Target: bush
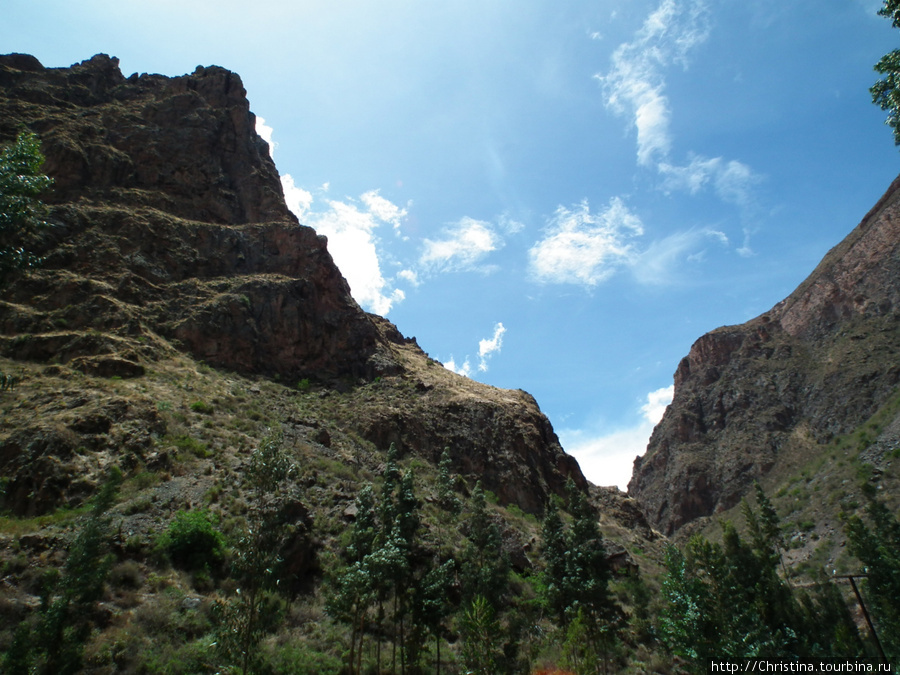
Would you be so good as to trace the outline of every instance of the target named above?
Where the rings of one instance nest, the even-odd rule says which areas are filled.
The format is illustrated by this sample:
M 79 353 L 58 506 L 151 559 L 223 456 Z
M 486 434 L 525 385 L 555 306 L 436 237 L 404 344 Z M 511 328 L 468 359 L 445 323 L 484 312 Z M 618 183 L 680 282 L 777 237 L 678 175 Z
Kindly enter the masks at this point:
M 194 412 L 202 414 L 212 414 L 215 409 L 213 405 L 201 400 L 198 400 L 191 403 L 189 407 Z
M 224 536 L 214 527 L 211 514 L 205 510 L 178 511 L 167 529 L 159 538 L 158 545 L 168 556 L 173 564 L 184 569 L 193 570 L 210 569 L 221 564 L 224 552 Z

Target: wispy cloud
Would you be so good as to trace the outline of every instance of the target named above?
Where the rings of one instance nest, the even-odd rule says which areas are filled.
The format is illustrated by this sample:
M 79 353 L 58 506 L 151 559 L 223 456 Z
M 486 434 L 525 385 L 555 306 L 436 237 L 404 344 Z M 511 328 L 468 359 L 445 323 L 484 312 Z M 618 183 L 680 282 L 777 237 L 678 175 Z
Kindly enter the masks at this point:
M 424 249 L 418 263 L 424 268 L 433 272 L 445 272 L 478 269 L 480 264 L 487 255 L 503 246 L 503 240 L 488 222 L 476 220 L 468 217 L 464 217 L 445 229 L 443 238 L 435 240 L 424 239 Z
M 391 225 L 395 231 L 399 231 L 403 222 L 408 215 L 407 208 L 403 208 L 399 207 L 380 195 L 378 190 L 372 190 L 361 195 L 360 199 L 374 217 L 382 221 Z
M 478 356 L 479 362 L 477 368 L 479 372 L 486 372 L 488 369 L 488 362 L 493 356 L 501 351 L 503 337 L 507 330 L 501 322 L 495 324 L 492 337 L 480 339 L 478 349 Z M 471 377 L 473 373 L 473 368 L 469 357 L 467 355 L 462 364 L 457 364 L 455 358 L 451 355 L 450 359 L 443 363 L 445 367 L 450 370 L 466 377 Z
M 646 20 L 631 42 L 622 43 L 612 55 L 612 67 L 608 73 L 595 76 L 602 84 L 607 106 L 617 114 L 630 116 L 637 132 L 637 158 L 640 165 L 649 166 L 667 157 L 671 146 L 669 126 L 671 113 L 665 90 L 664 70 L 675 63 L 687 67 L 687 53 L 707 39 L 709 32 L 708 11 L 703 0 L 664 0 Z
M 666 191 L 684 191 L 695 194 L 710 185 L 719 198 L 742 208 L 751 207 L 753 186 L 760 182 L 761 178 L 746 164 L 733 160 L 727 161 L 720 157 L 713 158 L 691 155 L 689 163 L 680 167 L 662 161 L 657 167 L 663 178 L 662 189 Z
M 602 85 L 607 107 L 616 114 L 630 119 L 637 135 L 637 162 L 639 166 L 657 169 L 662 179 L 660 186 L 664 192 L 682 191 L 693 195 L 710 188 L 724 202 L 737 206 L 744 222 L 744 244 L 736 251 L 741 255 L 752 255 L 749 240 L 752 228 L 745 223 L 755 220 L 754 188 L 762 178 L 745 164 L 738 161 L 689 153 L 687 163 L 679 164 L 671 160 L 673 140 L 670 129 L 672 111 L 666 91 L 666 71 L 673 66 L 688 68 L 690 53 L 707 40 L 710 33 L 710 14 L 706 0 L 661 0 L 660 4 L 647 18 L 631 41 L 623 43 L 612 53 L 610 71 L 594 75 Z
M 594 286 L 610 277 L 617 268 L 630 264 L 638 254 L 633 241 L 643 234 L 643 226 L 640 219 L 628 209 L 619 197 L 612 198 L 607 207 L 599 213 L 592 213 L 586 199 L 571 209 L 560 206 L 546 228 L 546 236 L 529 250 L 529 262 L 531 273 L 538 281 L 548 283 L 572 283 Z
M 483 372 L 488 370 L 487 362 L 494 354 L 500 352 L 502 345 L 502 339 L 506 329 L 503 324 L 498 322 L 495 326 L 493 336 L 489 339 L 483 339 L 479 341 L 479 364 L 478 369 Z
M 728 237 L 722 232 L 709 229 L 678 232 L 653 242 L 632 261 L 631 268 L 635 278 L 640 283 L 650 285 L 668 284 L 677 279 L 677 269 L 682 262 L 699 262 L 705 258 L 708 242 L 727 247 L 729 243 Z
M 606 433 L 594 433 L 589 430 L 563 430 L 559 432 L 562 445 L 568 453 L 576 457 L 583 472 L 590 482 L 600 485 L 614 485 L 625 491 L 632 475 L 634 458 L 645 453 L 649 438 L 673 397 L 674 387 L 670 386 L 647 393 L 645 402 L 640 406 L 642 417 L 636 425 Z

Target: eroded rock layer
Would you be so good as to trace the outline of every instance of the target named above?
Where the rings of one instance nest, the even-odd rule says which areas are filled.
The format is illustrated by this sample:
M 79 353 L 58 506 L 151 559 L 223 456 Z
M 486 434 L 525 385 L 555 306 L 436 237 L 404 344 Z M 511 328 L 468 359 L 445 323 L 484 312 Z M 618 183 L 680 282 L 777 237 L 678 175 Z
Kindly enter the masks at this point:
M 789 297 L 764 314 L 740 326 L 723 327 L 700 337 L 676 369 L 674 400 L 651 437 L 646 455 L 637 459 L 628 493 L 639 501 L 653 526 L 669 534 L 696 519 L 735 506 L 755 480 L 764 476 L 804 437 L 816 444 L 850 431 L 874 413 L 893 393 L 900 377 L 900 208 L 900 182 L 899 178 L 858 226 L 824 258 L 817 268 Z
M 182 351 L 211 366 L 251 376 L 264 376 L 291 385 L 305 379 L 346 392 L 383 379 L 398 396 L 389 400 L 364 392 L 348 397 L 355 409 L 334 413 L 345 428 L 379 447 L 395 441 L 402 450 L 434 459 L 448 446 L 459 470 L 477 476 L 506 503 L 513 502 L 532 512 L 540 511 L 549 491 L 562 492 L 567 476 L 587 486 L 576 462 L 562 451 L 550 424 L 529 395 L 482 386 L 445 370 L 386 321 L 362 312 L 327 250 L 326 239 L 298 222 L 286 207 L 277 171 L 259 135 L 239 76 L 220 67 L 200 67 L 186 76 L 122 75 L 116 59 L 100 55 L 69 68 L 47 69 L 29 55 L 0 55 L 0 142 L 10 142 L 23 127 L 38 132 L 54 188 L 46 195 L 52 226 L 31 246 L 46 257 L 42 268 L 16 280 L 0 298 L 0 356 L 17 361 L 45 363 L 97 377 L 138 378 L 165 356 Z M 85 494 L 107 459 L 90 466 L 74 450 L 107 446 L 86 436 L 79 415 L 92 409 L 82 404 L 64 415 L 48 404 L 44 415 L 24 427 L 0 429 L 0 475 L 7 478 L 17 513 L 37 513 Z M 131 450 L 144 459 L 166 430 L 144 402 L 115 409 L 104 437 L 145 427 L 153 431 L 136 437 Z M 66 473 L 77 474 L 85 486 L 67 482 Z

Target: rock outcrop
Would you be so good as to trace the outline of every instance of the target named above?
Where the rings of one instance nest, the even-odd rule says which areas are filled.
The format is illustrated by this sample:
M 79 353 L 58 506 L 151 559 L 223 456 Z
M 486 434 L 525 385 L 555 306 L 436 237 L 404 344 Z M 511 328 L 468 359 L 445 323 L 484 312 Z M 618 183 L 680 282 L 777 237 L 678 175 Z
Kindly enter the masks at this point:
M 652 435 L 646 455 L 637 459 L 629 489 L 656 528 L 670 534 L 693 520 L 735 506 L 755 480 L 767 475 L 791 448 L 828 441 L 831 437 L 851 431 L 879 408 L 895 392 L 900 376 L 900 188 L 900 178 L 845 240 L 831 250 L 811 275 L 791 295 L 768 312 L 740 326 L 724 327 L 700 337 L 676 369 L 674 399 Z
M 362 407 L 339 418 L 344 427 L 381 448 L 394 441 L 401 449 L 433 460 L 448 446 L 459 470 L 476 475 L 505 502 L 515 502 L 531 512 L 539 512 L 549 491 L 562 492 L 567 476 L 587 486 L 576 462 L 562 451 L 550 424 L 528 394 L 502 391 L 453 376 L 387 322 L 362 312 L 327 250 L 326 239 L 298 222 L 286 207 L 278 174 L 264 141 L 255 133 L 255 121 L 239 76 L 220 67 L 200 67 L 186 76 L 122 75 L 116 59 L 100 55 L 69 68 L 47 69 L 29 55 L 0 56 L 0 142 L 11 141 L 24 126 L 39 134 L 54 188 L 46 197 L 53 226 L 35 246 L 46 259 L 41 269 L 15 281 L 0 298 L 0 356 L 14 361 L 48 363 L 97 377 L 139 378 L 170 354 L 182 352 L 210 366 L 248 376 L 264 376 L 291 385 L 306 379 L 344 392 L 382 378 L 404 394 L 394 401 L 356 397 Z M 23 429 L 0 429 L 0 474 L 10 480 L 21 514 L 48 510 L 85 491 L 52 484 L 68 471 L 89 472 L 73 450 L 92 446 L 80 436 L 78 419 L 61 418 L 47 406 L 47 418 Z M 128 429 L 128 408 L 116 417 L 110 429 Z M 26 504 L 26 494 L 44 495 L 38 503 Z M 37 472 L 45 464 L 59 470 Z

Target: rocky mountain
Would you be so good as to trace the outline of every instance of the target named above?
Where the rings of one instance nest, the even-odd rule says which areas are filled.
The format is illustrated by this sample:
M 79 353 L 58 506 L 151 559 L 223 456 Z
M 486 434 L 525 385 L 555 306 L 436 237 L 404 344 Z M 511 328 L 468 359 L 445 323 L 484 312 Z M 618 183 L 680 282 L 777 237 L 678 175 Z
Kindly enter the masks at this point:
M 646 455 L 637 459 L 628 493 L 637 499 L 652 525 L 668 535 L 699 519 L 722 512 L 736 505 L 757 479 L 776 486 L 813 460 L 831 461 L 818 472 L 824 476 L 845 461 L 863 461 L 878 474 L 890 460 L 891 443 L 869 445 L 882 430 L 882 421 L 849 449 L 842 439 L 880 412 L 887 422 L 893 419 L 900 368 L 900 184 L 899 178 L 853 231 L 823 259 L 816 269 L 789 297 L 764 314 L 744 324 L 720 328 L 698 339 L 676 369 L 674 399 L 651 437 Z
M 11 141 L 23 127 L 38 133 L 54 188 L 47 196 L 52 226 L 34 246 L 46 258 L 42 268 L 16 280 L 0 298 L 0 368 L 21 376 L 23 384 L 4 395 L 0 442 L 0 473 L 5 479 L 4 506 L 19 515 L 36 515 L 79 504 L 92 490 L 110 462 L 135 470 L 169 463 L 179 439 L 194 434 L 223 458 L 245 446 L 266 422 L 281 427 L 324 457 L 359 466 L 376 449 L 396 443 L 401 452 L 433 462 L 448 447 L 458 472 L 476 477 L 504 503 L 538 514 L 550 492 L 562 493 L 567 477 L 588 486 L 575 460 L 564 453 L 548 420 L 529 394 L 484 386 L 445 370 L 386 320 L 362 312 L 328 252 L 326 240 L 298 222 L 285 205 L 278 173 L 260 136 L 239 76 L 219 67 L 198 67 L 192 74 L 173 78 L 146 74 L 123 77 L 116 59 L 101 54 L 70 68 L 46 69 L 31 55 L 0 56 L 0 141 Z M 204 426 L 190 417 L 192 403 L 218 410 L 230 405 L 246 408 L 263 391 L 269 392 L 267 405 L 252 404 L 256 415 L 226 434 L 234 416 Z M 222 374 L 218 385 L 203 388 L 205 367 Z

